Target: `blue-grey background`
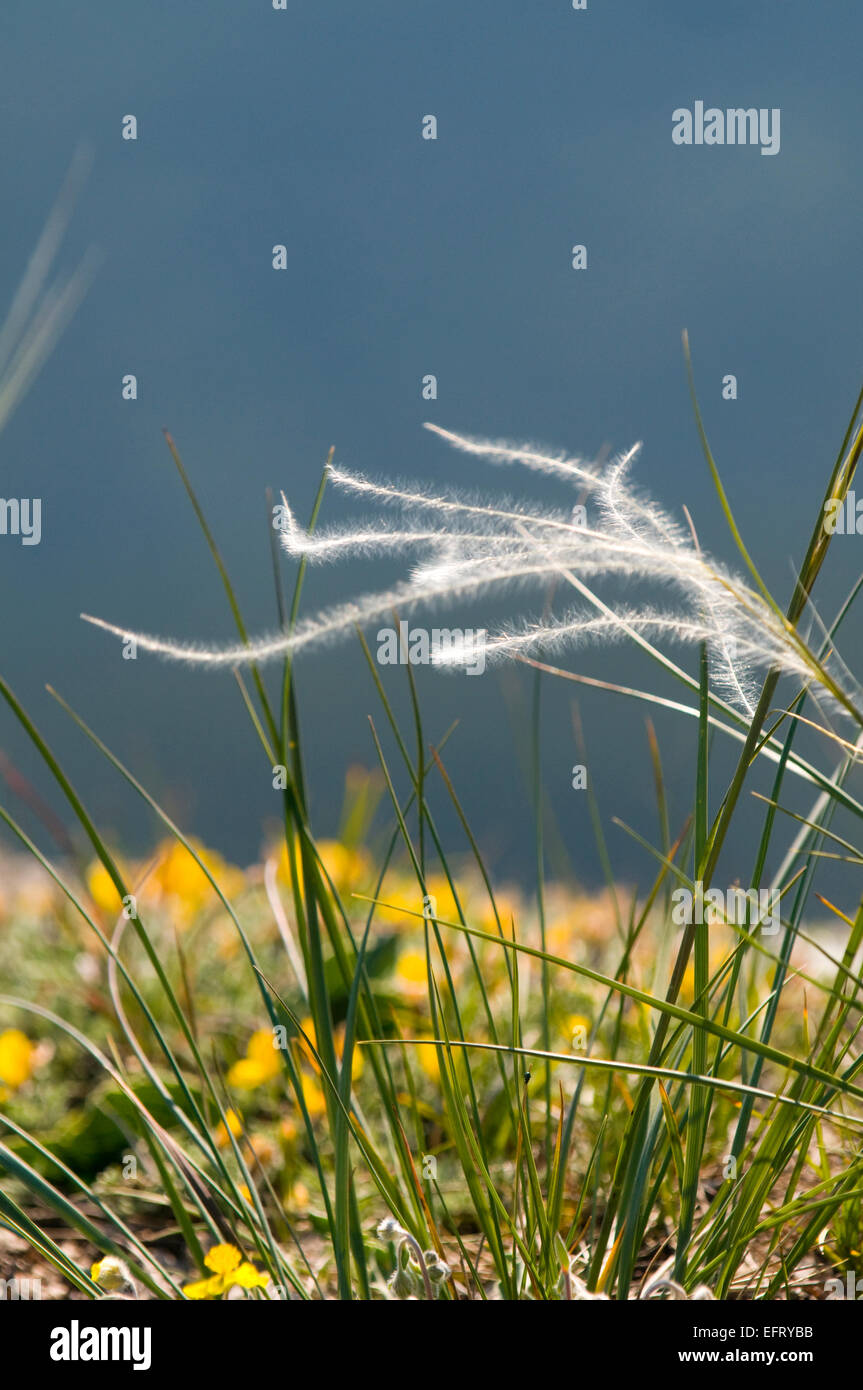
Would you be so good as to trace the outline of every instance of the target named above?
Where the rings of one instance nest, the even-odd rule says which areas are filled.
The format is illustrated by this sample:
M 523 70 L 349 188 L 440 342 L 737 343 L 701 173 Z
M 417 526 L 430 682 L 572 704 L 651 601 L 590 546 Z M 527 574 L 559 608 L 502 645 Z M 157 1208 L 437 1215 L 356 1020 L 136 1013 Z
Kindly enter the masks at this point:
M 560 502 L 555 485 L 453 454 L 420 427 L 425 418 L 465 432 L 532 439 L 587 455 L 645 440 L 638 478 L 671 508 L 690 507 L 704 544 L 733 556 L 692 425 L 679 335 L 688 327 L 709 434 L 748 543 L 784 601 L 861 379 L 859 55 L 863 13 L 856 3 L 593 0 L 579 13 L 565 0 L 456 0 L 299 3 L 277 13 L 268 0 L 69 1 L 60 7 L 5 0 L 0 15 L 0 289 L 9 299 L 80 139 L 96 156 L 60 258 L 68 271 L 91 243 L 104 257 L 95 285 L 0 442 L 3 495 L 43 498 L 42 545 L 0 539 L 3 674 L 46 731 L 93 810 L 127 848 L 151 844 L 154 824 L 43 691 L 50 680 L 184 823 L 242 863 L 255 855 L 278 806 L 231 674 L 205 675 L 144 658 L 124 663 L 116 641 L 78 622 L 80 611 L 179 638 L 228 639 L 233 633 L 223 594 L 159 431 L 171 428 L 222 548 L 252 632 L 272 628 L 275 619 L 264 491 L 284 487 L 300 515 L 307 515 L 329 445 L 346 464 L 372 473 L 512 489 Z M 600 879 L 584 794 L 571 791 L 573 697 L 579 696 L 593 781 L 618 874 L 646 881 L 650 862 L 610 820 L 614 813 L 655 839 L 652 780 L 641 705 L 556 682 L 544 688 L 543 776 L 567 852 L 585 882 Z M 500 873 L 532 871 L 532 818 L 520 762 L 531 676 L 464 678 L 418 672 L 430 738 L 460 719 L 446 761 L 490 862 Z M 366 716 L 385 721 L 355 642 L 303 660 L 297 670 L 316 828 L 335 830 L 346 766 L 375 761 Z M 672 145 L 671 111 L 694 103 L 781 108 L 781 153 Z M 656 714 L 676 827 L 691 795 L 694 725 Z M 572 655 L 571 668 L 676 696 L 681 692 L 629 651 Z M 395 577 L 386 565 L 314 572 L 306 594 L 309 607 Z M 826 616 L 857 574 L 863 541 L 841 538 L 819 596 Z M 50 787 L 8 714 L 0 713 L 0 746 L 47 796 Z M 746 878 L 754 846 L 745 833 L 730 848 L 730 870 Z M 569 263 L 573 243 L 587 244 L 590 268 L 577 274 Z M 421 118 L 432 112 L 440 124 L 436 143 L 420 139 Z M 121 376 L 138 375 L 139 401 L 121 401 Z M 439 400 L 421 400 L 423 374 L 438 375 Z M 739 400 L 721 400 L 721 377 L 738 375 Z M 138 116 L 138 142 L 120 139 L 124 114 Z M 288 246 L 287 272 L 270 268 L 274 243 Z M 401 713 L 403 672 L 387 677 Z M 461 843 L 455 825 L 441 812 L 449 846 Z M 335 497 L 324 515 L 334 518 L 351 510 Z M 855 630 L 850 627 L 844 653 L 854 665 Z

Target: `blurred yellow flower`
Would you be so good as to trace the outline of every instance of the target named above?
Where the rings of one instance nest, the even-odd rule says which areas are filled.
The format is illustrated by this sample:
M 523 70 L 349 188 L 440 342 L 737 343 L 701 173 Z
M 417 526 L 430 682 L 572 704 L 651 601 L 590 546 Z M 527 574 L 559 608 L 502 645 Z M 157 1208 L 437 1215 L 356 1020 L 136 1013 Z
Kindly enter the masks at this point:
M 425 952 L 417 950 L 406 950 L 399 956 L 395 973 L 402 979 L 413 984 L 421 984 L 425 988 L 427 981 L 427 961 Z
M 569 1045 L 575 1050 L 585 1050 L 593 1027 L 591 1020 L 584 1015 L 572 1014 L 566 1018 L 563 1031 Z
M 549 953 L 566 959 L 570 958 L 570 949 L 576 938 L 576 925 L 574 921 L 558 921 L 548 927 L 546 934 L 546 946 Z
M 272 1029 L 264 1028 L 255 1031 L 251 1037 L 247 1046 L 247 1056 L 261 1063 L 273 1075 L 277 1074 L 280 1069 L 279 1050 L 276 1044 L 276 1039 Z
M 497 919 L 491 904 L 487 898 L 477 912 L 476 923 L 481 929 L 492 934 L 499 934 L 498 918 L 505 935 L 509 938 L 514 922 L 517 930 L 523 910 L 521 902 L 515 897 L 507 893 L 495 892 L 495 904 L 497 908 Z
M 160 846 L 163 857 L 148 881 L 144 891 L 147 896 L 154 896 L 169 909 L 180 927 L 189 925 L 206 905 L 217 902 L 218 898 L 204 871 L 184 845 L 175 840 L 168 840 Z M 245 877 L 242 871 L 231 865 L 219 853 L 207 849 L 200 841 L 190 838 L 189 843 L 228 899 L 239 893 L 245 885 Z
M 298 1039 L 299 1047 L 314 1071 L 319 1074 L 321 1069 L 315 1054 L 318 1046 L 315 1025 L 310 1016 L 300 1020 L 301 1034 Z M 342 1061 L 345 1036 L 345 1024 L 339 1024 L 334 1031 L 334 1043 L 337 1060 Z M 357 1080 L 362 1074 L 364 1064 L 361 1049 L 355 1046 L 352 1055 L 352 1080 Z
M 119 915 L 123 907 L 122 899 L 115 886 L 107 870 L 101 861 L 93 861 L 86 872 L 86 879 L 88 890 L 93 901 L 99 910 L 107 914 Z M 122 866 L 118 864 L 121 875 L 125 876 Z
M 362 1075 L 364 1066 L 363 1049 L 355 1043 L 352 1054 L 352 1066 L 351 1071 L 352 1081 L 358 1080 Z M 343 1024 L 336 1033 L 336 1050 L 340 1063 L 343 1057 L 345 1030 Z
M 416 915 L 423 912 L 423 904 L 419 886 L 414 878 L 394 877 L 386 880 L 376 895 L 381 901 L 382 905 L 375 908 L 375 917 L 385 923 L 398 926 L 405 930 L 422 927 L 421 918 Z
M 422 929 L 424 916 L 452 922 L 460 921 L 455 898 L 447 878 L 441 874 L 431 874 L 426 877 L 426 893 L 424 898 L 420 885 L 416 879 L 407 876 L 395 875 L 385 881 L 377 895 L 383 905 L 376 908 L 376 916 L 382 921 L 399 927 L 406 931 Z M 466 896 L 464 890 L 459 889 L 459 897 L 463 908 Z
M 36 1049 L 23 1032 L 13 1027 L 0 1034 L 0 1080 L 13 1089 L 20 1086 L 29 1079 L 33 1071 L 34 1056 Z
M 368 854 L 363 848 L 351 848 L 335 840 L 321 840 L 314 843 L 326 878 L 330 880 L 339 895 L 348 898 L 352 891 L 368 888 L 372 875 L 372 863 Z M 278 851 L 278 876 L 287 884 L 291 883 L 290 859 L 287 844 L 282 843 Z M 301 854 L 299 839 L 295 837 L 293 844 L 293 853 L 300 880 L 300 895 L 304 900 Z M 352 905 L 347 901 L 346 909 Z
M 227 1081 L 230 1086 L 242 1090 L 252 1090 L 265 1083 L 269 1078 L 270 1074 L 254 1059 L 245 1057 L 236 1061 L 230 1068 L 227 1074 Z
M 431 915 L 442 920 L 453 922 L 459 921 L 459 914 L 456 900 L 447 878 L 440 874 L 432 874 L 426 878 L 427 896 L 433 901 L 427 906 Z M 464 889 L 458 889 L 461 903 L 463 908 L 466 895 Z
M 281 1071 L 281 1063 L 278 1049 L 274 1044 L 274 1033 L 269 1029 L 260 1029 L 253 1034 L 247 1046 L 246 1055 L 233 1064 L 226 1075 L 228 1083 L 238 1089 L 254 1089 L 272 1079 Z
M 394 976 L 399 985 L 401 994 L 408 1000 L 419 1001 L 426 997 L 428 988 L 427 964 L 425 951 L 417 949 L 409 949 L 401 952 L 395 965 Z
M 324 868 L 340 893 L 367 886 L 371 875 L 371 862 L 367 853 L 359 848 L 350 848 L 336 841 L 325 840 L 317 842 L 317 848 Z
M 304 1100 L 309 1114 L 312 1118 L 323 1115 L 326 1111 L 326 1101 L 324 1093 L 320 1085 L 309 1075 L 301 1073 L 301 1082 Z
M 417 1047 L 416 1054 L 421 1068 L 428 1078 L 436 1085 L 440 1085 L 440 1069 L 437 1048 L 422 1040 L 421 1045 Z M 431 1038 L 432 1034 L 423 1034 L 421 1038 Z
M 320 1070 L 315 1055 L 317 1048 L 317 1039 L 315 1026 L 312 1018 L 307 1016 L 299 1020 L 299 1033 L 296 1040 L 299 1048 L 309 1063 L 316 1070 Z
M 242 1118 L 235 1109 L 228 1109 L 226 1113 L 226 1121 L 220 1121 L 215 1133 L 216 1142 L 218 1147 L 223 1148 L 229 1145 L 231 1134 L 235 1139 L 242 1134 Z

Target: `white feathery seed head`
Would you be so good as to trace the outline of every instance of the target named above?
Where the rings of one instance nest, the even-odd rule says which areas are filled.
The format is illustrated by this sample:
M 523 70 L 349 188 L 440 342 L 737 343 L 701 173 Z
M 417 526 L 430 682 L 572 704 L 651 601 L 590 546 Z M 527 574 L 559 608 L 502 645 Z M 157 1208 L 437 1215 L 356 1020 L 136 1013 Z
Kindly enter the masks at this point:
M 489 626 L 483 606 L 514 586 L 544 594 L 568 584 L 580 597 L 583 606 L 487 632 L 482 639 L 483 656 L 491 662 L 626 638 L 709 646 L 713 688 L 743 713 L 752 713 L 756 672 L 773 666 L 807 684 L 820 683 L 819 668 L 803 640 L 761 594 L 702 550 L 690 530 L 632 484 L 631 475 L 640 444 L 603 465 L 545 452 L 538 447 L 468 437 L 429 424 L 425 427 L 457 449 L 500 466 L 521 466 L 567 483 L 576 493 L 576 504 L 552 510 L 503 497 L 474 496 L 459 490 L 377 481 L 329 463 L 330 483 L 385 510 L 362 524 L 305 531 L 283 497 L 281 541 L 290 556 L 313 563 L 403 554 L 409 559 L 407 578 L 387 590 L 362 595 L 298 622 L 292 630 L 225 647 L 183 644 L 134 632 L 91 617 L 89 622 L 162 657 L 212 668 L 266 662 L 351 635 L 355 628 L 416 607 L 469 602 L 476 607 L 474 629 L 485 633 Z M 588 583 L 602 580 L 622 581 L 665 591 L 666 604 L 623 605 L 615 598 L 604 601 Z M 477 637 L 443 645 L 431 655 L 436 665 L 458 667 L 477 661 Z M 850 679 L 837 657 L 837 678 Z

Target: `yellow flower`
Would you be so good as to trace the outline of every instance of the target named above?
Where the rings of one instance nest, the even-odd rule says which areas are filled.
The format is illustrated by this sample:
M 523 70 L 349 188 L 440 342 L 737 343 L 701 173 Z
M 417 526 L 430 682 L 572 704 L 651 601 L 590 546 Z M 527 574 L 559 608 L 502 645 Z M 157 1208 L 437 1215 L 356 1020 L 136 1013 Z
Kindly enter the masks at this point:
M 362 1076 L 364 1064 L 362 1048 L 356 1045 L 356 1039 L 352 1054 L 352 1080 L 356 1081 Z M 340 1063 L 343 1059 L 345 1036 L 345 1025 L 341 1024 L 336 1031 L 335 1039 L 336 1053 Z
M 23 1032 L 15 1028 L 4 1031 L 0 1036 L 0 1079 L 13 1089 L 21 1085 L 29 1079 L 33 1070 L 33 1060 L 36 1049 Z
M 383 905 L 375 907 L 375 915 L 380 921 L 401 927 L 406 930 L 421 927 L 421 920 L 416 914 L 423 912 L 423 904 L 419 886 L 415 879 L 395 878 L 384 883 L 376 895 Z M 415 914 L 409 917 L 408 913 Z
M 231 1287 L 238 1286 L 248 1289 L 267 1286 L 269 1278 L 255 1269 L 251 1263 L 243 1261 L 239 1250 L 231 1244 L 223 1244 L 213 1247 L 204 1258 L 205 1266 L 215 1272 L 211 1278 L 194 1281 L 183 1287 L 183 1293 L 188 1299 L 199 1300 L 219 1297 Z
M 314 1079 L 303 1072 L 301 1078 L 302 1090 L 307 1109 L 311 1118 L 322 1115 L 326 1112 L 326 1100 L 323 1090 Z
M 260 1029 L 253 1034 L 247 1046 L 246 1056 L 234 1063 L 228 1072 L 227 1079 L 229 1084 L 239 1089 L 254 1089 L 275 1077 L 281 1071 L 281 1063 L 278 1049 L 274 1044 L 274 1035 L 270 1029 Z
M 518 926 L 523 910 L 521 902 L 515 897 L 507 893 L 495 893 L 495 903 L 497 910 L 497 918 L 490 902 L 486 899 L 480 906 L 477 913 L 477 923 L 483 930 L 492 934 L 498 934 L 500 929 L 498 923 L 498 919 L 506 935 L 510 934 L 513 922 Z
M 228 1109 L 226 1113 L 226 1120 L 219 1122 L 215 1135 L 217 1146 L 223 1148 L 229 1145 L 231 1134 L 235 1139 L 242 1134 L 242 1118 L 235 1109 Z
M 315 1026 L 311 1017 L 305 1017 L 299 1020 L 299 1032 L 296 1039 L 297 1045 L 310 1065 L 318 1072 L 319 1065 L 314 1054 L 317 1048 L 317 1039 Z
M 414 950 L 407 950 L 400 955 L 396 969 L 397 976 L 410 984 L 419 984 L 425 989 L 427 982 L 427 961 L 425 952 Z
M 238 1089 L 251 1090 L 265 1083 L 269 1078 L 267 1071 L 255 1059 L 243 1058 L 233 1064 L 227 1074 L 228 1084 Z
M 417 1057 L 421 1068 L 430 1080 L 437 1085 L 440 1081 L 440 1069 L 437 1048 L 422 1040 L 421 1044 L 417 1049 Z M 422 1036 L 432 1038 L 431 1034 Z
M 587 1040 L 590 1036 L 592 1025 L 591 1020 L 585 1016 L 577 1014 L 572 1014 L 566 1019 L 564 1027 L 564 1034 L 568 1039 L 571 1047 L 578 1043 L 582 1048 L 586 1046 Z
M 360 848 L 351 848 L 338 841 L 323 840 L 314 842 L 325 878 L 330 880 L 340 895 L 347 895 L 353 890 L 366 887 L 370 882 L 372 871 L 371 861 L 366 851 Z M 278 852 L 278 874 L 286 883 L 291 884 L 291 857 L 284 842 Z M 293 843 L 293 856 L 300 879 L 300 894 L 304 899 L 304 886 L 302 872 L 301 848 L 299 840 L 296 836 Z
M 93 901 L 100 910 L 106 914 L 119 915 L 124 904 L 107 870 L 101 861 L 94 861 L 87 870 L 86 879 L 88 890 Z
M 281 1069 L 279 1050 L 272 1030 L 264 1028 L 256 1031 L 251 1037 L 247 1046 L 246 1054 L 248 1058 L 257 1061 L 267 1072 L 269 1077 L 278 1075 Z
M 309 1016 L 300 1020 L 301 1033 L 298 1038 L 298 1045 L 314 1072 L 319 1074 L 321 1069 L 315 1055 L 318 1046 L 314 1022 Z M 334 1032 L 334 1044 L 337 1060 L 342 1061 L 345 1037 L 345 1024 L 339 1024 Z M 355 1046 L 352 1055 L 352 1080 L 356 1080 L 361 1076 L 364 1064 L 361 1050 Z
M 220 1244 L 210 1249 L 204 1258 L 204 1265 L 217 1274 L 228 1274 L 239 1266 L 242 1258 L 239 1250 L 231 1244 Z
M 188 926 L 205 906 L 218 900 L 204 870 L 180 841 L 170 840 L 162 844 L 163 856 L 147 887 L 163 900 L 180 926 Z M 221 855 L 206 848 L 200 841 L 190 838 L 189 843 L 206 869 L 210 872 L 227 899 L 241 891 L 245 883 L 245 877 L 239 869 L 227 863 Z
M 224 1280 L 222 1276 L 215 1276 L 211 1278 L 195 1281 L 182 1287 L 182 1292 L 187 1298 L 196 1301 L 217 1297 L 224 1291 Z
M 358 848 L 350 848 L 336 841 L 317 841 L 318 853 L 324 868 L 340 894 L 367 885 L 371 874 L 371 864 L 366 852 Z
M 567 958 L 570 954 L 570 949 L 576 936 L 575 929 L 575 923 L 571 921 L 553 923 L 548 927 L 546 935 L 546 945 L 549 953 Z
M 269 1276 L 261 1273 L 249 1262 L 244 1262 L 232 1274 L 230 1278 L 231 1284 L 238 1285 L 243 1288 L 249 1289 L 266 1287 L 269 1281 Z
M 408 1000 L 416 1002 L 426 997 L 428 988 L 427 964 L 425 951 L 416 949 L 409 949 L 401 952 L 394 971 L 395 978 L 399 985 L 401 994 Z
M 431 915 L 441 920 L 455 922 L 459 921 L 459 915 L 455 897 L 446 877 L 439 874 L 432 874 L 426 878 L 427 893 L 429 898 L 433 899 L 433 903 L 428 906 Z M 465 901 L 465 892 L 456 885 L 461 903 L 463 908 Z

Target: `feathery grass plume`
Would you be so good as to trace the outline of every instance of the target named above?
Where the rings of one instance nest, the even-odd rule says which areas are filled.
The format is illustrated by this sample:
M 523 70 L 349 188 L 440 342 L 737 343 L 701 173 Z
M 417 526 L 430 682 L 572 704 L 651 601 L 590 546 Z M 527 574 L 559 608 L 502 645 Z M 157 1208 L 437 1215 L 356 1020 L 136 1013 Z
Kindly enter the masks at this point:
M 78 195 L 91 163 L 91 154 L 85 146 L 78 146 L 62 188 L 51 211 L 0 329 L 0 431 L 33 383 L 85 293 L 93 277 L 98 257 L 93 249 L 87 252 L 74 272 L 66 279 L 58 278 L 52 285 L 47 282 L 61 245 Z
M 838 681 L 851 679 L 835 655 L 832 666 L 819 662 L 776 605 L 702 550 L 692 532 L 633 486 L 629 474 L 640 449 L 639 443 L 603 467 L 563 455 L 552 456 L 534 447 L 462 436 L 429 423 L 427 427 L 452 446 L 499 465 L 519 465 L 569 483 L 580 499 L 569 509 L 543 509 L 504 497 L 492 498 L 373 480 L 330 463 L 329 480 L 341 489 L 399 512 L 398 523 L 383 519 L 306 533 L 284 499 L 281 542 L 291 556 L 315 563 L 404 552 L 414 560 L 408 578 L 385 591 L 366 594 L 299 622 L 291 633 L 280 632 L 243 645 L 217 646 L 182 644 L 126 629 L 84 614 L 85 620 L 162 657 L 210 667 L 259 664 L 349 635 L 354 629 L 399 610 L 460 600 L 481 601 L 511 587 L 542 588 L 561 578 L 578 592 L 584 604 L 542 621 L 504 628 L 484 639 L 487 659 L 508 659 L 540 647 L 543 652 L 630 637 L 709 645 L 716 689 L 744 713 L 752 714 L 756 670 L 774 667 L 811 687 L 858 718 L 856 681 L 847 692 Z M 674 594 L 668 608 L 605 603 L 586 580 L 613 579 L 657 586 Z M 434 654 L 435 664 L 458 667 L 476 659 L 476 648 L 454 643 Z

